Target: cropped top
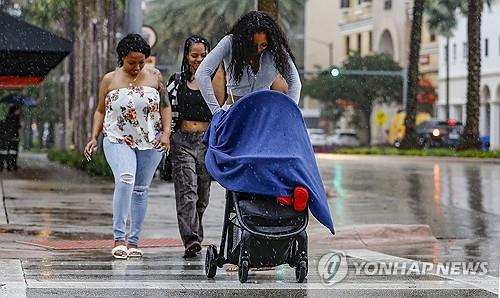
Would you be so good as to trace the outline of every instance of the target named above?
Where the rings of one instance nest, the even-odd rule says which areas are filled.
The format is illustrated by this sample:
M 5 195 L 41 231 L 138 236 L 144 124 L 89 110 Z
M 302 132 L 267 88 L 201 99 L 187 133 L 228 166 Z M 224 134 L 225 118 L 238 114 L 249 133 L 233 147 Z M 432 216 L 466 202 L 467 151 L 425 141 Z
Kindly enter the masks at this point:
M 200 90 L 193 90 L 188 87 L 186 83 L 185 84 L 184 88 L 182 88 L 182 92 L 178 93 L 178 100 L 180 116 L 181 120 L 195 121 L 210 122 L 212 118 L 212 114 L 201 94 Z
M 158 90 L 149 86 L 137 86 L 139 87 L 122 88 L 111 90 L 107 95 L 105 99 L 105 115 L 103 127 L 103 133 L 111 142 L 120 143 L 124 143 L 127 136 L 132 142 L 131 147 L 141 150 L 154 149 L 152 142 L 159 136 L 162 130 L 161 118 L 159 108 L 159 102 L 160 98 Z
M 221 109 L 215 96 L 210 76 L 216 71 L 222 61 L 224 65 L 226 76 L 226 82 L 227 92 L 229 96 L 243 96 L 254 91 L 269 90 L 272 84 L 278 75 L 278 71 L 275 66 L 272 54 L 268 51 L 264 51 L 260 58 L 259 70 L 255 75 L 250 66 L 245 64 L 240 82 L 237 84 L 232 77 L 229 71 L 229 67 L 232 57 L 232 35 L 225 35 L 213 50 L 209 52 L 198 68 L 195 75 L 197 81 L 201 92 L 211 111 L 214 114 Z M 290 56 L 288 62 L 289 66 L 286 72 L 283 76 L 288 85 L 288 94 L 297 104 L 300 98 L 301 84 L 299 74 Z

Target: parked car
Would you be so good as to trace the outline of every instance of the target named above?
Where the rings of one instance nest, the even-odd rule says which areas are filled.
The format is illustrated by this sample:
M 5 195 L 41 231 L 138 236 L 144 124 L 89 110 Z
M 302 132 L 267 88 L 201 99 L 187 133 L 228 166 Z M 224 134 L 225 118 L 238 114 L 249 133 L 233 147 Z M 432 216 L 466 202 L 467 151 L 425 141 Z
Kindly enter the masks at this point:
M 455 148 L 460 142 L 462 138 L 464 127 L 462 123 L 458 121 L 451 119 L 447 121 L 440 120 L 434 119 L 430 119 L 417 126 L 416 131 L 418 135 L 419 140 L 419 144 L 424 148 L 437 147 L 444 147 Z
M 360 143 L 359 139 L 355 130 L 345 129 L 347 130 L 337 130 L 334 134 L 327 137 L 326 140 L 327 146 L 338 147 L 359 147 Z
M 387 140 L 389 144 L 399 148 L 402 141 L 404 137 L 406 128 L 404 122 L 406 115 L 405 111 L 400 111 L 392 117 L 391 123 L 388 132 Z M 418 112 L 416 115 L 415 124 L 417 126 L 427 120 L 431 119 L 431 114 L 423 112 Z
M 324 129 L 320 128 L 309 128 L 307 129 L 314 151 L 319 151 L 324 150 L 324 149 L 326 145 L 326 135 Z

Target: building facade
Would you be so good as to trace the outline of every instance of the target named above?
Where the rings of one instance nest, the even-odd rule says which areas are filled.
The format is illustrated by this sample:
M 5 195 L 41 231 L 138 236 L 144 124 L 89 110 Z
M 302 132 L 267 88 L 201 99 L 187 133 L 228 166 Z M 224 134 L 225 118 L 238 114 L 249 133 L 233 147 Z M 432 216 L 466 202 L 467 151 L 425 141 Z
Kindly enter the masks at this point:
M 401 67 L 406 68 L 408 63 L 413 0 L 335 0 L 331 1 L 319 0 L 307 0 L 306 4 L 305 29 L 305 72 L 314 70 L 317 65 L 326 70 L 328 66 L 328 56 L 324 44 L 333 42 L 333 64 L 340 66 L 350 53 L 357 52 L 363 56 L 378 53 L 388 53 Z M 423 80 L 428 81 L 434 88 L 438 90 L 438 74 L 439 48 L 438 38 L 429 32 L 424 19 L 422 31 L 422 38 L 420 64 L 420 70 Z M 381 125 L 372 125 L 372 144 L 385 143 L 391 117 L 403 106 L 397 105 L 381 105 L 374 108 L 373 115 L 382 113 L 386 115 L 387 121 Z M 315 101 L 309 98 L 309 106 L 314 106 Z M 315 40 L 321 40 L 323 44 L 319 43 Z M 373 116 L 372 122 L 376 124 Z
M 491 8 L 484 7 L 482 18 L 481 35 L 481 78 L 480 95 L 481 99 L 479 132 L 481 136 L 490 136 L 490 149 L 500 149 L 500 34 L 498 30 L 500 26 L 500 3 L 494 1 Z M 453 36 L 449 42 L 449 61 L 450 65 L 449 88 L 450 118 L 456 119 L 465 123 L 466 119 L 467 83 L 467 57 L 468 53 L 467 40 L 467 18 L 459 15 L 457 28 L 453 32 Z M 445 56 L 446 44 L 442 39 L 439 44 L 440 49 L 439 80 L 441 85 L 437 107 L 438 117 L 444 119 L 446 114 L 446 92 L 445 88 L 446 72 Z

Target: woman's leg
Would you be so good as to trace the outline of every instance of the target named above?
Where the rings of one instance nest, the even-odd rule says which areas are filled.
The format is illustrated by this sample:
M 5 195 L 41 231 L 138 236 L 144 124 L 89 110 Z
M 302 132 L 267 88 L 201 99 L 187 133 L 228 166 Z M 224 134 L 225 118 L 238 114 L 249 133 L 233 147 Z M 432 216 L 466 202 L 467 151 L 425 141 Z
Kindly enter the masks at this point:
M 194 242 L 199 240 L 197 214 L 196 207 L 196 203 L 198 199 L 197 189 L 196 162 L 194 156 L 194 151 L 192 145 L 192 135 L 188 133 L 176 132 L 173 137 L 172 142 L 171 156 L 176 202 L 177 216 L 180 234 L 186 248 Z
M 103 147 L 106 159 L 113 172 L 115 180 L 115 186 L 113 198 L 113 230 L 115 242 L 124 242 L 126 234 L 126 221 L 130 208 L 130 203 L 135 180 L 136 168 L 136 154 L 128 145 L 115 143 L 110 142 L 107 138 L 104 138 L 103 143 Z
M 137 164 L 135 183 L 132 194 L 131 207 L 131 231 L 128 240 L 128 244 L 132 246 L 132 247 L 137 246 L 142 228 L 147 208 L 148 190 L 155 172 L 162 158 L 163 153 L 153 149 L 147 150 L 136 150 Z
M 198 143 L 196 145 L 196 161 L 197 183 L 197 191 L 198 199 L 196 203 L 197 216 L 198 228 L 198 241 L 201 243 L 203 240 L 203 230 L 202 221 L 203 215 L 209 203 L 210 188 L 211 182 L 211 177 L 206 168 L 205 163 L 205 157 L 207 149 L 205 145 L 201 143 L 202 137 L 200 134 Z

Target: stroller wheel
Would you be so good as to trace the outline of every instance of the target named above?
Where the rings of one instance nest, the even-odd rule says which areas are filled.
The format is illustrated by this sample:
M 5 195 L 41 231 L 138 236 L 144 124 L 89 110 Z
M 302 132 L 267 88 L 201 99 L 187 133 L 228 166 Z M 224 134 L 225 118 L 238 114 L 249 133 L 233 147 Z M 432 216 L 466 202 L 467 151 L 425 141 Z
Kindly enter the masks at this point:
M 247 281 L 249 268 L 249 264 L 248 260 L 242 260 L 239 267 L 238 274 L 240 283 L 244 283 Z
M 207 249 L 205 263 L 205 272 L 208 278 L 212 278 L 216 275 L 217 267 L 217 249 L 215 245 L 209 245 Z
M 308 271 L 308 267 L 307 260 L 301 260 L 296 268 L 296 279 L 298 283 L 303 283 L 307 275 Z

